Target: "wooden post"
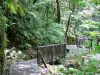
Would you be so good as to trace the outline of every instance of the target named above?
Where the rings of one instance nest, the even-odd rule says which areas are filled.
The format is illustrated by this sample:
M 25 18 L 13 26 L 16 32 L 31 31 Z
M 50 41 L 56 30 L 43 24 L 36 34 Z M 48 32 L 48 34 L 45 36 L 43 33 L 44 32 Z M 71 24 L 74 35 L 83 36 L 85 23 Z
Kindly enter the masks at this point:
M 43 63 L 46 69 L 47 67 L 45 60 L 44 60 L 42 55 L 39 50 L 39 54 Z
M 47 67 L 45 60 L 44 60 L 42 55 L 40 51 L 39 50 L 38 46 L 36 47 L 37 53 L 37 62 L 39 65 L 40 61 L 40 57 L 46 69 Z
M 39 53 L 38 46 L 36 44 L 37 56 L 37 62 L 39 65 Z

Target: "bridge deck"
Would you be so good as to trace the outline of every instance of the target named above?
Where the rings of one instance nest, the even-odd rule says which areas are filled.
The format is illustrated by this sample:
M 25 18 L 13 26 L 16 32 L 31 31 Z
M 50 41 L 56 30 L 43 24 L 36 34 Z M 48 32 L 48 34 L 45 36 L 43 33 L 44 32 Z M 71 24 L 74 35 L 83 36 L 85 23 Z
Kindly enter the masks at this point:
M 79 48 L 75 45 L 67 45 L 66 48 L 70 50 L 69 53 L 66 54 L 66 57 L 69 58 L 70 58 L 76 55 L 81 55 L 82 54 L 82 50 L 84 49 L 80 48 Z

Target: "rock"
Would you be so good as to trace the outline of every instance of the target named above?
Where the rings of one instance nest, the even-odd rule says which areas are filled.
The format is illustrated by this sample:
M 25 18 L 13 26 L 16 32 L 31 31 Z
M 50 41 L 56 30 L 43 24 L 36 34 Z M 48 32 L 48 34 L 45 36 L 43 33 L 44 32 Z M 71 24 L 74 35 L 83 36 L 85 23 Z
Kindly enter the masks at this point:
M 100 54 L 96 54 L 96 58 L 99 62 L 100 60 Z
M 69 65 L 65 65 L 65 67 L 69 68 L 72 67 L 76 67 L 72 64 L 67 64 Z
M 45 66 L 43 64 L 39 67 L 44 68 L 45 68 Z
M 49 73 L 49 69 L 47 68 L 43 69 L 42 68 L 41 73 L 42 75 L 46 75 L 47 74 L 48 75 Z
M 33 73 L 39 73 L 37 67 L 37 59 L 33 59 L 35 60 L 24 61 L 22 62 L 18 62 L 12 65 L 10 73 L 12 73 L 9 75 L 36 75 Z

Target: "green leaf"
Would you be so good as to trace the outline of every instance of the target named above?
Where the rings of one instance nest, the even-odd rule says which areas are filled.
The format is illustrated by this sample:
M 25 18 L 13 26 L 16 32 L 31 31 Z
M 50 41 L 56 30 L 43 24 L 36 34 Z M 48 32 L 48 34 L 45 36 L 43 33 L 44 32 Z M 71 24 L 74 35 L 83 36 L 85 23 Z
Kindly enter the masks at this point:
M 11 0 L 6 0 L 4 1 L 8 4 L 12 4 L 13 1 Z
M 25 15 L 24 11 L 19 4 L 17 7 L 17 11 L 19 12 L 21 16 L 24 16 Z
M 81 0 L 72 0 L 72 2 L 79 2 Z
M 79 5 L 82 7 L 85 7 L 86 6 L 86 2 L 84 1 L 80 2 L 79 1 Z
M 16 14 L 17 14 L 16 10 L 13 4 L 9 4 L 8 6 L 13 13 Z
M 91 2 L 97 5 L 98 4 L 100 4 L 100 0 L 90 0 Z

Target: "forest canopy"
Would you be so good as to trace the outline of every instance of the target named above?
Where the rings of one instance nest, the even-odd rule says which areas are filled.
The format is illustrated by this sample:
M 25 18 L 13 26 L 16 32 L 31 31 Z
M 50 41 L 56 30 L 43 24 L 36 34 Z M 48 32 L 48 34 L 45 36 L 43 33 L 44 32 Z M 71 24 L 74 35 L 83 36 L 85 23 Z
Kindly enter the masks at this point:
M 39 45 L 43 45 L 61 43 L 65 43 L 71 39 L 68 38 L 74 39 L 77 36 L 83 36 L 86 32 L 90 33 L 92 31 L 90 30 L 95 30 L 96 34 L 98 32 L 100 27 L 99 24 L 99 19 L 100 5 L 99 7 L 100 1 L 98 0 L 61 0 L 63 1 L 57 0 L 12 0 L 1 0 L 0 3 L 0 24 L 1 28 L 5 30 L 6 34 L 6 40 L 8 44 L 8 47 L 12 46 L 24 48 L 22 47 L 31 47 L 36 43 Z M 74 40 L 71 42 L 74 43 Z M 84 32 L 82 31 L 83 29 L 84 31 Z M 65 40 L 66 42 L 64 42 Z

